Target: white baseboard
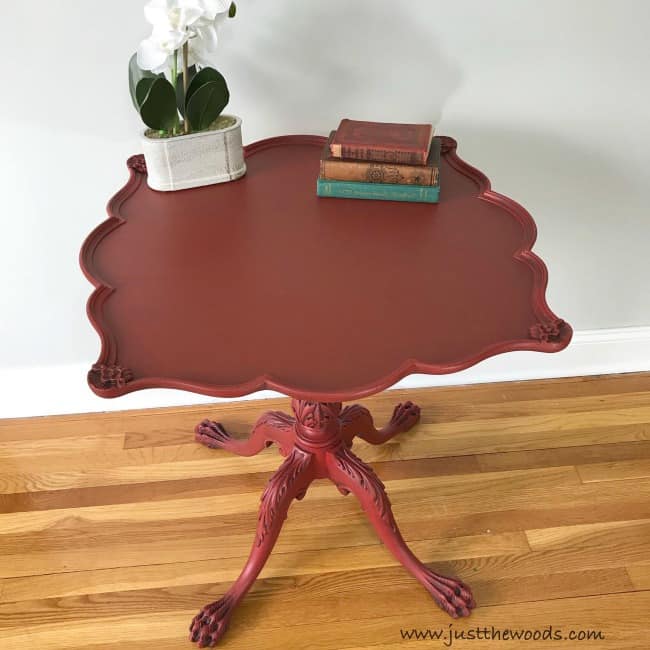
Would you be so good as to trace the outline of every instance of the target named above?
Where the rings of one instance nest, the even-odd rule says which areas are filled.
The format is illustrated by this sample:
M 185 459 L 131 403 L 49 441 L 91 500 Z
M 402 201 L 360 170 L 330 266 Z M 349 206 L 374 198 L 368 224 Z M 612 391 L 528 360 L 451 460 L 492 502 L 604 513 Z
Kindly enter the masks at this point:
M 490 358 L 469 369 L 450 375 L 413 375 L 399 382 L 393 388 L 427 387 L 476 383 L 644 371 L 650 371 L 650 326 L 580 331 L 576 332 L 568 348 L 558 354 L 546 354 L 535 352 L 512 352 Z M 141 391 L 110 400 L 99 398 L 91 392 L 86 383 L 86 373 L 92 362 L 87 363 L 41 367 L 0 368 L 0 418 L 22 417 L 148 408 L 222 402 L 227 400 L 202 396 L 182 391 L 159 389 Z M 276 397 L 280 395 L 272 391 L 262 391 L 240 399 Z

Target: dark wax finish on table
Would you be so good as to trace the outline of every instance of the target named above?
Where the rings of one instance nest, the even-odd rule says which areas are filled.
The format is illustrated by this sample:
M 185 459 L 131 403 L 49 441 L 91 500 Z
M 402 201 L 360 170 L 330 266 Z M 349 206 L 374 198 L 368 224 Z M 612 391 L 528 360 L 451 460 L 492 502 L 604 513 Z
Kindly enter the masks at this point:
M 444 137 L 440 171 L 441 199 L 438 205 L 318 198 L 315 189 L 324 137 L 288 135 L 247 146 L 247 176 L 234 182 L 174 192 L 156 192 L 147 186 L 143 158 L 130 158 L 131 180 L 109 203 L 109 218 L 86 239 L 81 256 L 82 267 L 97 289 L 89 301 L 88 314 L 102 337 L 102 352 L 88 379 L 94 391 L 108 398 L 145 387 L 168 386 L 216 396 L 235 396 L 270 387 L 291 396 L 320 401 L 350 400 L 380 391 L 412 372 L 453 373 L 496 353 L 521 349 L 554 352 L 568 345 L 572 328 L 554 315 L 545 303 L 546 268 L 530 250 L 536 235 L 534 221 L 520 205 L 490 190 L 487 178 L 456 157 L 456 142 Z

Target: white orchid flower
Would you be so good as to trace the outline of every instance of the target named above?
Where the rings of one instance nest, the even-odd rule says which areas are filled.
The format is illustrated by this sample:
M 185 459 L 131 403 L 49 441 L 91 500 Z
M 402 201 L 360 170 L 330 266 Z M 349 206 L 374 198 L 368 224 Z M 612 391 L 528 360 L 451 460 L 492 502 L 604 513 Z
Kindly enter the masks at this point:
M 203 10 L 203 18 L 211 22 L 215 21 L 220 14 L 227 14 L 231 4 L 231 0 L 200 0 L 200 3 Z
M 149 38 L 142 41 L 137 51 L 137 63 L 140 68 L 146 70 L 150 70 L 155 73 L 163 72 L 170 66 L 170 60 L 174 53 L 188 38 L 186 33 L 176 30 L 172 30 L 161 28 L 154 28 L 152 34 Z
M 155 73 L 166 72 L 172 67 L 176 53 L 189 40 L 189 58 L 188 65 L 198 64 L 203 66 L 211 64 L 213 55 L 216 50 L 218 41 L 218 27 L 227 17 L 231 0 L 150 0 L 144 8 L 145 17 L 153 27 L 151 36 L 140 43 L 137 53 L 137 61 L 140 68 L 150 70 Z
M 196 37 L 190 39 L 189 44 L 192 59 L 201 66 L 216 65 L 214 54 L 217 50 L 218 40 L 218 33 L 221 26 L 228 18 L 231 0 L 202 0 L 204 6 L 208 7 L 202 19 L 197 22 L 195 26 L 195 31 Z
M 207 51 L 213 51 L 216 49 L 218 42 L 217 22 L 213 21 L 202 20 L 195 26 L 194 33 L 191 37 L 190 44 L 190 49 L 194 49 L 197 47 L 204 49 Z
M 137 52 L 137 62 L 140 67 L 156 73 L 163 72 L 170 67 L 173 55 L 193 34 L 191 27 L 201 19 L 205 10 L 199 5 L 199 0 L 151 0 L 144 7 L 145 18 L 153 27 L 152 33 L 150 37 L 141 42 Z
M 149 23 L 153 25 L 154 29 L 159 28 L 166 28 L 174 30 L 185 31 L 205 15 L 205 10 L 200 1 L 201 0 L 150 0 L 144 8 L 145 17 Z

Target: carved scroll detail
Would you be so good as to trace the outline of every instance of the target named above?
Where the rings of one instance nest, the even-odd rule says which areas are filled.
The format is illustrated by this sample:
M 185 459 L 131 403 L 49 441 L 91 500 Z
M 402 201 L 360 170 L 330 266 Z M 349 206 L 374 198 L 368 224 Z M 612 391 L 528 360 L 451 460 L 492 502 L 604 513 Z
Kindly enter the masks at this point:
M 285 501 L 289 491 L 298 478 L 308 466 L 312 457 L 311 455 L 295 447 L 274 475 L 270 479 L 262 495 L 256 539 L 256 544 L 259 548 L 269 533 L 275 527 L 279 529 L 286 516 L 288 505 Z M 305 490 L 299 490 L 296 497 L 301 499 L 304 495 Z
M 457 144 L 456 140 L 448 136 L 439 136 L 441 141 L 441 154 L 445 154 L 457 148 Z
M 142 174 L 146 174 L 147 172 L 146 162 L 143 154 L 138 154 L 132 156 L 128 158 L 127 163 L 127 168 L 133 169 L 137 172 Z
M 288 415 L 279 411 L 269 411 L 262 415 L 256 424 L 256 427 L 262 425 L 267 425 L 285 431 L 293 430 L 295 419 Z
M 337 465 L 355 484 L 360 486 L 370 497 L 375 508 L 380 517 L 396 532 L 397 528 L 392 512 L 390 501 L 386 493 L 384 484 L 378 477 L 371 466 L 367 464 L 355 455 L 346 447 L 340 447 L 335 455 Z M 336 482 L 340 491 L 350 492 L 349 486 Z
M 91 385 L 101 389 L 120 388 L 124 387 L 128 382 L 132 381 L 134 377 L 133 373 L 130 369 L 122 367 L 118 365 L 94 364 L 88 374 L 88 380 Z
M 537 323 L 531 327 L 529 331 L 531 338 L 545 343 L 555 341 L 559 339 L 562 326 L 564 325 L 564 321 L 561 319 L 557 319 L 550 321 Z
M 318 402 L 295 399 L 292 402 L 292 408 L 299 424 L 310 429 L 316 430 L 326 428 L 332 423 L 338 420 L 342 407 L 341 402 Z

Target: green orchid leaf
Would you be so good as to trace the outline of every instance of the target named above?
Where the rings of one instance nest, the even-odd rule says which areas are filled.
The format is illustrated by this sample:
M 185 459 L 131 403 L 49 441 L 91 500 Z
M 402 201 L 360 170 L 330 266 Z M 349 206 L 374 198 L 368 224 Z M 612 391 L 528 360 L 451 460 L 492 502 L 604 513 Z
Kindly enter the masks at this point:
M 185 106 L 187 107 L 192 96 L 200 87 L 207 83 L 213 82 L 217 82 L 224 88 L 226 93 L 228 93 L 227 85 L 223 76 L 216 70 L 210 67 L 204 67 L 194 77 L 188 87 L 188 90 L 185 99 Z
M 194 131 L 201 131 L 207 129 L 213 121 L 217 119 L 229 101 L 229 93 L 225 81 L 218 81 L 216 80 L 205 83 L 195 90 L 188 102 L 186 108 L 186 116 L 191 126 Z
M 137 63 L 137 54 L 134 53 L 131 58 L 128 65 L 129 81 L 129 88 L 132 101 L 135 108 L 139 111 L 139 105 L 137 101 L 136 90 L 138 83 L 143 79 L 148 78 L 153 79 L 163 77 L 165 76 L 161 74 L 157 75 L 150 71 L 141 69 Z
M 156 78 L 151 78 L 147 77 L 140 80 L 136 87 L 136 104 L 139 111 L 148 94 L 153 84 L 156 80 Z
M 143 122 L 149 127 L 156 130 L 172 131 L 178 123 L 178 116 L 176 104 L 176 94 L 173 85 L 164 78 L 156 78 L 152 83 L 140 107 L 140 112 Z
M 236 14 L 237 8 L 235 2 L 232 2 L 229 8 L 228 14 L 229 18 L 234 18 Z
M 183 79 L 184 75 L 182 71 L 177 77 L 176 92 L 177 104 L 177 108 L 183 117 L 185 113 L 185 103 Z M 197 73 L 197 69 L 195 65 L 188 68 L 188 88 Z

